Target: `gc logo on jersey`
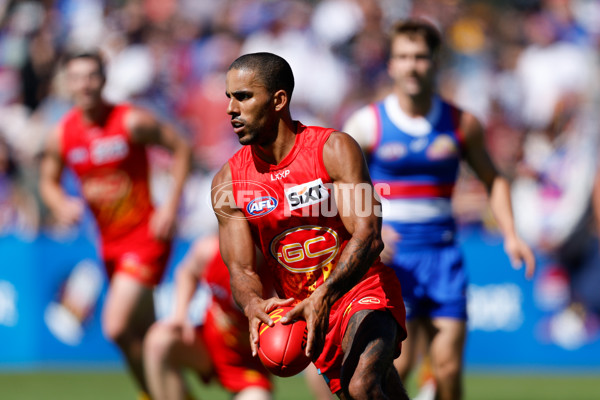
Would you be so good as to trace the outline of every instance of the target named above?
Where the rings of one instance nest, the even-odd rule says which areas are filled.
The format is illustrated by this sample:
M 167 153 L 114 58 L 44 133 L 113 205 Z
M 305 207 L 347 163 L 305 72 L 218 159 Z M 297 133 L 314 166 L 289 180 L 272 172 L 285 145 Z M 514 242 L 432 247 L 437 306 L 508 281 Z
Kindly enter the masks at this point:
M 246 208 L 248 213 L 253 216 L 260 216 L 268 214 L 276 208 L 278 203 L 276 198 L 269 196 L 263 196 L 254 199 L 249 202 Z
M 271 254 L 278 262 L 281 265 L 289 271 L 295 273 L 305 273 L 315 271 L 325 266 L 333 261 L 338 254 L 340 245 L 337 232 L 330 228 L 312 225 L 307 225 L 290 229 L 283 232 L 277 236 L 272 240 L 270 248 Z
M 298 185 L 285 189 L 285 196 L 291 211 L 297 209 L 320 203 L 329 198 L 329 191 L 320 178 L 310 182 Z

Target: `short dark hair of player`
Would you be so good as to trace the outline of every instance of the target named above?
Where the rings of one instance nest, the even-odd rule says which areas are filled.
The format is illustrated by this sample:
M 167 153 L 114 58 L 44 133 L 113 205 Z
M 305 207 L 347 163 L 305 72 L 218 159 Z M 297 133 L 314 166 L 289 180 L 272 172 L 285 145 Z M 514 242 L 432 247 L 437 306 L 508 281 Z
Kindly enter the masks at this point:
M 435 54 L 441 45 L 441 36 L 437 28 L 427 21 L 420 19 L 408 19 L 396 23 L 392 28 L 390 36 L 390 44 L 398 36 L 407 36 L 412 39 L 416 37 L 423 37 L 432 55 Z
M 294 78 L 292 70 L 288 62 L 280 56 L 266 52 L 260 52 L 258 53 L 252 53 L 243 55 L 238 58 L 230 65 L 229 70 L 237 69 L 238 70 L 250 70 L 255 72 L 257 77 L 265 86 L 271 94 L 282 89 L 287 93 L 289 100 L 291 98 L 294 87 Z
M 91 52 L 84 52 L 72 53 L 66 54 L 63 58 L 62 64 L 65 68 L 71 61 L 81 59 L 87 59 L 95 61 L 99 67 L 99 71 L 102 77 L 106 77 L 105 73 L 104 60 L 102 56 L 99 52 L 89 51 Z

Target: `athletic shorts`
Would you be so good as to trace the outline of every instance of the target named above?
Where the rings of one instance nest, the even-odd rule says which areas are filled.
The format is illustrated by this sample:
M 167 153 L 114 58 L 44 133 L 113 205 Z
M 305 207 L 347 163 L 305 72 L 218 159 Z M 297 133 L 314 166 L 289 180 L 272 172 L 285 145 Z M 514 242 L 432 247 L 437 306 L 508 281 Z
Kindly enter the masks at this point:
M 314 364 L 329 386 L 332 394 L 341 390 L 340 375 L 344 354 L 342 348 L 342 342 L 346 329 L 351 318 L 356 312 L 363 310 L 388 310 L 402 329 L 402 340 L 406 338 L 405 317 L 405 310 L 402 298 L 402 291 L 400 283 L 394 274 L 393 270 L 381 264 L 376 264 L 369 271 L 366 277 L 334 304 L 330 312 L 328 332 L 325 339 L 325 344 L 321 355 Z M 400 340 L 394 357 L 400 356 L 401 346 L 401 341 Z
M 467 277 L 463 262 L 462 254 L 458 246 L 452 244 L 443 246 L 422 247 L 412 250 L 406 248 L 396 252 L 393 262 L 390 266 L 394 269 L 402 285 L 404 301 L 408 320 L 419 317 L 433 318 L 438 317 L 448 317 L 463 320 L 467 319 L 467 304 L 466 299 Z
M 159 283 L 166 268 L 170 253 L 171 247 L 171 242 L 156 239 L 150 232 L 148 223 L 143 223 L 127 234 L 111 240 L 103 237 L 103 257 L 107 273 L 110 279 L 117 273 L 123 273 L 132 277 L 144 285 L 149 287 L 153 287 Z
M 271 392 L 272 386 L 268 373 L 260 361 L 258 357 L 252 357 L 248 336 L 240 334 L 240 328 L 247 332 L 247 319 L 241 326 L 237 325 L 228 330 L 219 329 L 216 318 L 213 313 L 208 312 L 204 324 L 195 329 L 205 344 L 213 364 L 213 376 L 217 378 L 223 387 L 231 392 L 236 393 L 250 387 L 260 387 Z

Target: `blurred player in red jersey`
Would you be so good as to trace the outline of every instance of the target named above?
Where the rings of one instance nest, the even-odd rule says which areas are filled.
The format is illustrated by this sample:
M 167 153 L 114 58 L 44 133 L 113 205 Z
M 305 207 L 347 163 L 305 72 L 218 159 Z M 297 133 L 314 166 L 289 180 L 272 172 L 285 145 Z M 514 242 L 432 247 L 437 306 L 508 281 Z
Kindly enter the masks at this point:
M 147 393 L 147 385 L 144 377 L 142 357 L 143 336 L 155 319 L 152 290 L 162 277 L 170 251 L 170 238 L 173 233 L 177 210 L 185 180 L 190 167 L 191 157 L 190 147 L 174 130 L 156 120 L 152 114 L 127 104 L 110 105 L 103 100 L 101 94 L 105 81 L 104 67 L 101 57 L 95 53 L 71 55 L 65 62 L 66 80 L 74 101 L 75 106 L 63 119 L 49 137 L 41 166 L 40 190 L 43 199 L 59 223 L 65 225 L 75 224 L 82 216 L 85 207 L 80 199 L 68 196 L 59 184 L 63 166 L 69 166 L 80 177 L 82 194 L 94 215 L 100 230 L 103 260 L 111 282 L 103 311 L 102 324 L 105 335 L 115 342 L 123 353 L 134 376 L 142 391 Z M 155 210 L 151 200 L 146 146 L 159 145 L 171 150 L 173 157 L 172 173 L 173 184 L 170 198 Z
M 400 284 L 393 271 L 380 262 L 379 255 L 383 247 L 379 206 L 360 147 L 349 135 L 330 129 L 304 125 L 292 119 L 289 107 L 294 84 L 293 74 L 288 62 L 270 52 L 243 55 L 233 62 L 227 73 L 226 93 L 230 100 L 227 111 L 240 142 L 243 146 L 217 174 L 213 181 L 213 207 L 218 218 L 221 254 L 230 271 L 232 294 L 248 318 L 253 355 L 257 353 L 258 327 L 261 322 L 274 326 L 267 313 L 279 306 L 290 305 L 296 306 L 280 321 L 286 324 L 297 318 L 306 320 L 308 329 L 307 352 L 332 391 L 342 399 L 407 399 L 406 393 L 392 360 L 400 353 L 402 339 L 406 338 L 405 315 Z M 279 297 L 263 297 L 263 284 L 256 270 L 255 244 L 259 246 Z
M 234 394 L 233 400 L 270 400 L 272 387 L 268 373 L 257 358 L 252 357 L 248 338 L 247 321 L 244 315 L 234 302 L 231 292 L 229 272 L 220 255 L 217 236 L 199 240 L 194 246 L 186 258 L 176 271 L 174 313 L 169 319 L 157 322 L 151 327 L 145 340 L 144 359 L 151 395 L 154 400 L 179 399 L 192 398 L 186 389 L 182 373 L 184 368 L 188 368 L 195 372 L 206 382 L 215 376 L 223 387 Z M 212 295 L 204 323 L 200 326 L 193 326 L 188 319 L 189 306 L 197 286 L 202 278 L 209 287 Z

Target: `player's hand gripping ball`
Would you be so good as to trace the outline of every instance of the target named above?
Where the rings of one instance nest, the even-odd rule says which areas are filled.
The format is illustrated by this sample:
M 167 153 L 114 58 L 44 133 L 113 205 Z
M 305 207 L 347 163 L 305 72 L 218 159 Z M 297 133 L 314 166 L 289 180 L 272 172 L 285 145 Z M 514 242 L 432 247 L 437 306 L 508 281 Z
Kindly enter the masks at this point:
M 302 371 L 310 364 L 311 360 L 306 356 L 305 351 L 307 343 L 307 336 L 306 323 L 302 319 L 290 324 L 282 325 L 279 320 L 294 307 L 281 307 L 272 311 L 269 315 L 274 322 L 274 326 L 270 327 L 262 322 L 259 326 L 259 339 L 258 354 L 261 361 L 268 371 L 276 375 L 282 377 L 289 377 L 297 374 Z

